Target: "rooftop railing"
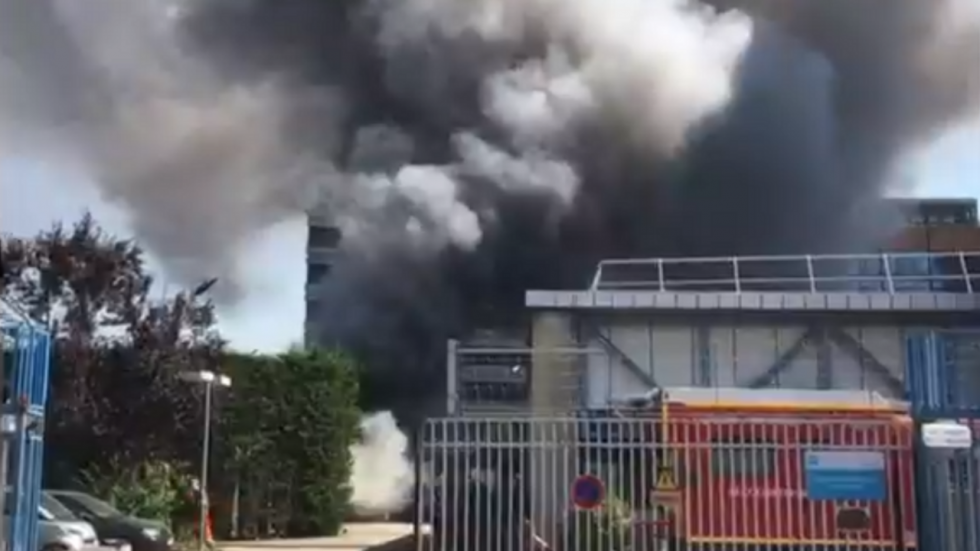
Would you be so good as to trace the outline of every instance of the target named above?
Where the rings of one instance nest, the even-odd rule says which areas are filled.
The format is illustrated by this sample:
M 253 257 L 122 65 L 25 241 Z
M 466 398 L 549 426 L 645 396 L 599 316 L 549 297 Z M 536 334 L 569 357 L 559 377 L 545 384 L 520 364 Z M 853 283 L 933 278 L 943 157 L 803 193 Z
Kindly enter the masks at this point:
M 852 292 L 909 293 L 972 293 L 980 288 L 980 253 L 913 253 L 842 255 L 761 256 L 694 258 L 612 259 L 599 262 L 590 290 L 633 290 L 675 292 L 792 292 L 815 293 Z

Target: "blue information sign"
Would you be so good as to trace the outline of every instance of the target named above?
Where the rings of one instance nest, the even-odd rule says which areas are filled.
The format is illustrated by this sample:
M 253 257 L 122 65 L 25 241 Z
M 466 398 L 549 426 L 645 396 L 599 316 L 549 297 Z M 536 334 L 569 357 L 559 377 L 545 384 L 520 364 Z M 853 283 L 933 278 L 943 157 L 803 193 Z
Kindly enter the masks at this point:
M 880 452 L 860 451 L 811 451 L 806 453 L 804 461 L 807 498 L 813 500 L 861 500 L 882 501 L 886 499 L 886 471 L 884 454 Z
M 578 477 L 573 481 L 571 490 L 572 500 L 577 507 L 583 509 L 593 509 L 598 507 L 603 503 L 605 496 L 605 488 L 603 483 L 597 476 L 586 474 Z

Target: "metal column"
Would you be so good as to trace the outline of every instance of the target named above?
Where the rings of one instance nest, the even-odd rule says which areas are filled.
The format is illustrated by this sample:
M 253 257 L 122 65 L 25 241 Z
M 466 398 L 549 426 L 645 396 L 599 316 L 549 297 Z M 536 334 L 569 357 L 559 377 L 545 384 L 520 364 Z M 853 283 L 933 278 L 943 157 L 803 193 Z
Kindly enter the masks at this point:
M 972 449 L 927 449 L 920 438 L 916 438 L 916 488 L 918 499 L 919 529 L 919 548 L 964 551 L 980 551 L 980 439 L 975 432 L 980 423 L 980 389 L 972 388 L 964 379 L 980 368 L 980 331 L 945 331 L 911 335 L 907 342 L 907 388 L 916 425 L 920 429 L 925 424 L 940 420 L 954 420 L 974 426 L 974 439 Z
M 12 551 L 35 551 L 38 547 L 38 510 L 40 499 L 43 453 L 44 413 L 48 395 L 51 337 L 45 327 L 34 322 L 19 309 L 8 303 L 0 301 L 1 310 L 0 325 L 3 347 L 7 356 L 3 362 L 6 399 L 2 405 L 0 420 L 7 459 L 0 468 L 0 472 L 6 470 L 4 483 L 11 490 L 4 498 L 5 513 L 9 513 L 10 521 L 4 534 L 6 548 Z

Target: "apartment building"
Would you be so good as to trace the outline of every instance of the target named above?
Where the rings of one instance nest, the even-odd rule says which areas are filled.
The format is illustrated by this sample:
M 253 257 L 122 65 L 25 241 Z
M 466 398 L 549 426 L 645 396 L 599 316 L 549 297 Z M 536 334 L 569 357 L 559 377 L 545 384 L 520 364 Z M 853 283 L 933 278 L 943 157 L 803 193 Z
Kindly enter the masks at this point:
M 319 297 L 321 287 L 330 274 L 334 260 L 341 238 L 341 231 L 324 215 L 312 214 L 308 216 L 306 251 L 306 283 L 305 296 L 306 310 L 304 326 L 305 342 L 310 343 L 314 338 L 317 315 L 321 308 Z

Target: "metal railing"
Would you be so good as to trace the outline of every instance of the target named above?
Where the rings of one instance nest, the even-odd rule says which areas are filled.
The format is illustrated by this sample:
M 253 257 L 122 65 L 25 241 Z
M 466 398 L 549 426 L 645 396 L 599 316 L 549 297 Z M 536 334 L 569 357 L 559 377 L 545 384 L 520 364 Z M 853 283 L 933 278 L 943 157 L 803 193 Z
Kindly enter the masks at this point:
M 953 253 L 911 253 L 877 254 L 724 257 L 692 258 L 610 259 L 599 262 L 589 290 L 635 290 L 673 292 L 792 292 L 815 293 L 840 292 L 923 293 L 973 293 L 980 285 L 980 253 L 972 252 Z

